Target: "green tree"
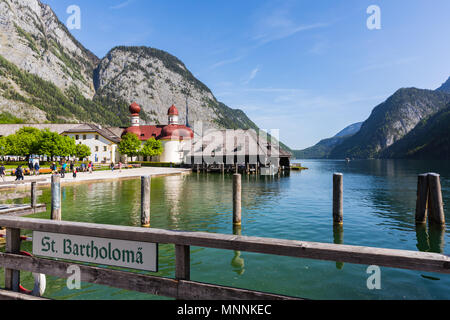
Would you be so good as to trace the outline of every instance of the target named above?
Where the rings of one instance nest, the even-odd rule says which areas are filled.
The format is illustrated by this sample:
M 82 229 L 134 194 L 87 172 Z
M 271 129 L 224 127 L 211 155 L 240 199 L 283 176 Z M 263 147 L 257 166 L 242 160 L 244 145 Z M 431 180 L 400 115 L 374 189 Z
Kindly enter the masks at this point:
M 10 135 L 6 137 L 6 141 L 8 154 L 19 156 L 28 156 L 37 153 L 39 146 L 42 132 L 38 129 L 30 127 L 23 127 L 14 134 Z
M 82 160 L 90 156 L 91 155 L 91 151 L 89 147 L 83 144 L 80 144 L 76 145 L 75 155 L 78 159 Z
M 163 151 L 163 146 L 161 141 L 154 139 L 156 138 L 152 138 L 148 140 L 147 140 L 143 146 L 140 153 L 143 157 L 144 156 L 152 157 L 161 155 Z
M 132 133 L 128 133 L 123 136 L 121 141 L 118 146 L 118 151 L 119 149 L 120 154 L 129 156 L 130 157 L 136 156 L 140 154 L 141 145 L 141 141 L 139 140 L 138 136 Z
M 47 129 L 42 131 L 41 140 L 39 144 L 38 153 L 41 155 L 45 155 L 51 157 L 52 159 L 56 156 L 66 157 L 68 156 L 72 156 L 76 154 L 76 147 L 75 140 L 67 136 L 62 136 L 55 132 L 52 132 Z

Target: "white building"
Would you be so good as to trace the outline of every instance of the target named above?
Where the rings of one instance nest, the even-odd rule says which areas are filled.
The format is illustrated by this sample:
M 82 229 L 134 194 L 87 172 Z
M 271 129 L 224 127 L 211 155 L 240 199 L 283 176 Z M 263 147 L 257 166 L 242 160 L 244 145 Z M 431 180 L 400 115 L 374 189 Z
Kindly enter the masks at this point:
M 121 160 L 118 151 L 118 144 L 121 140 L 119 136 L 115 133 L 113 128 L 102 128 L 98 126 L 89 124 L 84 124 L 66 131 L 60 134 L 75 139 L 76 144 L 83 144 L 89 147 L 91 151 L 91 155 L 87 160 L 96 163 L 115 163 Z M 123 131 L 119 128 L 116 128 L 120 131 Z

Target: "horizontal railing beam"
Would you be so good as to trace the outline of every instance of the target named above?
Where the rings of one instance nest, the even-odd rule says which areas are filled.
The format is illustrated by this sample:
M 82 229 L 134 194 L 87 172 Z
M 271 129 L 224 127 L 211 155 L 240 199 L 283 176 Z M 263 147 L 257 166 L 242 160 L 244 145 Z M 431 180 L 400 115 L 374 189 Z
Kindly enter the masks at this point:
M 434 253 L 380 248 L 324 243 L 254 237 L 198 232 L 171 231 L 167 230 L 95 224 L 10 217 L 0 217 L 0 226 L 6 227 L 72 235 L 86 236 L 133 241 L 160 243 L 171 243 L 176 245 L 193 246 L 243 251 L 284 256 L 370 265 L 443 273 L 450 273 L 450 257 L 442 254 Z
M 223 299 L 228 300 L 232 299 L 247 300 L 266 300 L 299 299 L 291 297 L 249 290 L 202 283 L 191 281 L 178 280 L 118 270 L 90 266 L 79 264 L 75 264 L 80 268 L 81 280 L 83 282 L 93 283 L 138 292 L 187 300 L 198 299 L 206 300 L 209 299 L 218 300 Z M 72 275 L 66 271 L 73 263 L 12 254 L 0 253 L 0 265 L 6 268 L 36 273 L 40 273 L 60 278 L 67 278 Z

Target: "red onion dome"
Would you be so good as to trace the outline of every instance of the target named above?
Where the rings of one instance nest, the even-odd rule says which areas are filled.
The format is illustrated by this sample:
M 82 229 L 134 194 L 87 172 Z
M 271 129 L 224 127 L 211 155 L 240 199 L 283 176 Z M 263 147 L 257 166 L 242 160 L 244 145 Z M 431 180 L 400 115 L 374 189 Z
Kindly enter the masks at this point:
M 134 115 L 136 114 L 137 115 L 140 113 L 141 109 L 141 107 L 135 102 L 134 102 L 130 105 L 129 109 L 130 113 Z
M 174 106 L 176 105 L 172 105 L 169 109 L 168 111 L 168 115 L 171 116 L 178 116 L 179 114 L 179 113 L 176 107 Z

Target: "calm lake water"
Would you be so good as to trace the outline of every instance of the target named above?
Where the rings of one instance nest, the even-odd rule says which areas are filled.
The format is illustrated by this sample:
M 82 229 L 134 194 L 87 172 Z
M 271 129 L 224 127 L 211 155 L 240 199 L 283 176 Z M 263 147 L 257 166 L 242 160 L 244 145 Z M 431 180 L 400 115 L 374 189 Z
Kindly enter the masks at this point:
M 450 165 L 443 162 L 417 161 L 353 161 L 349 163 L 342 161 L 306 160 L 300 162 L 310 170 L 292 173 L 280 178 L 242 176 L 242 235 L 333 243 L 342 240 L 344 244 L 450 253 L 450 208 L 446 206 L 447 231 L 417 229 L 414 220 L 417 174 L 428 172 L 440 172 L 444 203 L 450 203 Z M 450 299 L 450 275 L 381 267 L 381 290 L 367 289 L 367 266 L 239 252 L 191 247 L 191 280 L 283 294 L 313 299 Z M 189 175 L 152 178 L 151 224 L 153 228 L 221 233 L 232 234 L 232 177 L 218 174 L 193 174 Z M 64 187 L 62 191 L 63 220 L 130 226 L 140 226 L 140 179 L 109 182 L 84 184 Z M 57 299 L 162 299 L 153 296 L 84 283 L 81 290 L 68 290 L 63 279 L 47 277 L 46 297 Z M 342 172 L 344 176 L 344 226 L 342 235 L 333 230 L 332 215 L 332 172 Z M 174 245 L 159 245 L 159 276 L 174 277 Z M 50 203 L 50 189 L 45 189 L 39 201 Z M 32 288 L 31 274 L 25 272 L 23 283 Z M 31 243 L 23 243 L 22 248 L 31 251 Z M 48 212 L 32 217 L 49 218 Z

